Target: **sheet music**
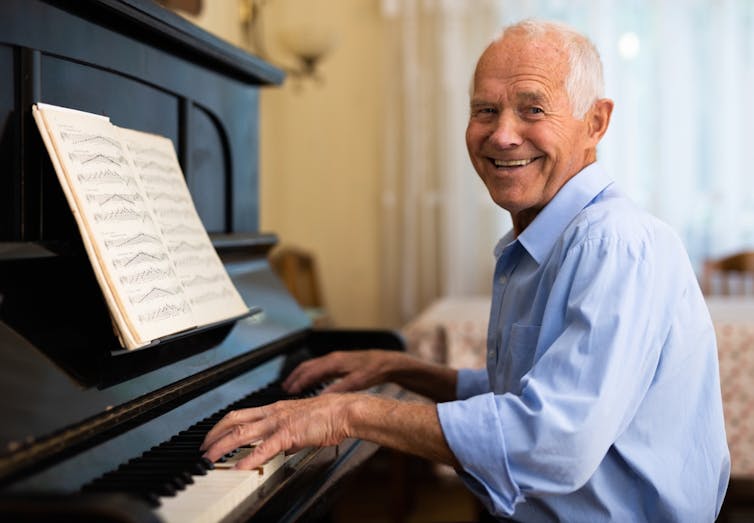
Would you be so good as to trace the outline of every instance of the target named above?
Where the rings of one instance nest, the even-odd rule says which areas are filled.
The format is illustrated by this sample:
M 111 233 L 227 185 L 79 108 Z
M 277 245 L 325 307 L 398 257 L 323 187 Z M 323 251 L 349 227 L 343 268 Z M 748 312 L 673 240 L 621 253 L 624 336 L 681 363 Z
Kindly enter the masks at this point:
M 127 129 L 119 129 L 128 152 L 132 156 L 137 175 L 161 233 L 168 248 L 178 277 L 186 292 L 198 324 L 214 323 L 228 317 L 244 314 L 248 309 L 232 283 L 219 257 L 214 249 L 197 212 L 182 173 L 172 141 L 164 137 Z
M 33 112 L 78 225 L 96 275 L 109 306 L 123 345 L 128 349 L 143 346 L 156 339 L 191 328 L 244 314 L 248 309 L 235 288 L 212 245 L 193 204 L 171 141 L 163 137 L 116 127 L 105 117 L 42 104 Z

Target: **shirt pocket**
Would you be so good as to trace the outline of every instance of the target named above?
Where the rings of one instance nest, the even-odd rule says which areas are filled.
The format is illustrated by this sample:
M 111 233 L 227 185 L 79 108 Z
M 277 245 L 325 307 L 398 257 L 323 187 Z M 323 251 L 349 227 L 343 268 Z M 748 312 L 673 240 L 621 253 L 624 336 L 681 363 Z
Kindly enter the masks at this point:
M 521 393 L 521 379 L 533 366 L 535 354 L 541 326 L 520 324 L 512 324 L 506 353 L 499 363 L 497 371 L 498 375 L 503 377 L 503 392 L 510 392 L 516 394 Z

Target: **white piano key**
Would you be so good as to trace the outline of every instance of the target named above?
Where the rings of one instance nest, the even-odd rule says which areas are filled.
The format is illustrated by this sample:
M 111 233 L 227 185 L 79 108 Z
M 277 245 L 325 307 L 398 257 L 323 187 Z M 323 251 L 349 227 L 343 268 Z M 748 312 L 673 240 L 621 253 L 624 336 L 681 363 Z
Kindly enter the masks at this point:
M 240 449 L 239 453 L 225 463 L 217 463 L 215 469 L 211 470 L 204 476 L 194 476 L 194 483 L 189 485 L 175 496 L 160 498 L 161 505 L 156 511 L 158 516 L 167 523 L 216 523 L 229 516 L 233 510 L 247 499 L 284 464 L 287 459 L 283 454 L 279 454 L 262 467 L 249 471 L 232 469 L 234 463 L 249 453 L 251 449 Z

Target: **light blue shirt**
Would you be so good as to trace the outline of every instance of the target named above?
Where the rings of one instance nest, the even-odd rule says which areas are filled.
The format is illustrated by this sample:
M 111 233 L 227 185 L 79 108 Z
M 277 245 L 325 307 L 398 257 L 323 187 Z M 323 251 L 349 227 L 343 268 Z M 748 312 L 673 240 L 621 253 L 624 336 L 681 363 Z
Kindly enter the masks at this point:
M 617 191 L 598 164 L 590 165 L 570 180 L 517 238 L 512 232 L 502 238 L 495 251 L 497 259 L 488 336 L 487 370 L 460 370 L 457 389 L 458 401 L 438 404 L 438 415 L 447 441 L 462 467 L 461 476 L 492 514 L 529 522 L 561 521 L 576 522 L 713 522 L 720 508 L 728 482 L 730 463 L 724 428 L 715 336 L 709 314 L 683 245 L 670 228 L 640 209 Z

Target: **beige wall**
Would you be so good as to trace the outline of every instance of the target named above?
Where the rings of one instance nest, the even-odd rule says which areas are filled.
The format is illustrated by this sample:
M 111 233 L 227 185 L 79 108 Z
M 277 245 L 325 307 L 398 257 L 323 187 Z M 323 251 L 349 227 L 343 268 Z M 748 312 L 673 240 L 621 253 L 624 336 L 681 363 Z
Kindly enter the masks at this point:
M 383 45 L 384 31 L 379 0 L 271 0 L 264 21 L 265 36 L 272 55 L 281 62 L 288 59 L 278 45 L 277 33 L 280 28 L 306 23 L 330 27 L 337 36 L 337 46 L 321 65 L 324 84 L 301 83 L 298 88 L 290 77 L 282 87 L 265 89 L 262 96 L 261 135 L 261 230 L 278 234 L 282 243 L 311 249 L 318 261 L 325 303 L 338 326 L 380 326 L 379 307 L 380 300 L 378 252 L 382 126 L 384 67 Z M 234 44 L 242 46 L 244 41 L 238 18 L 238 0 L 205 0 L 204 12 L 195 22 Z

